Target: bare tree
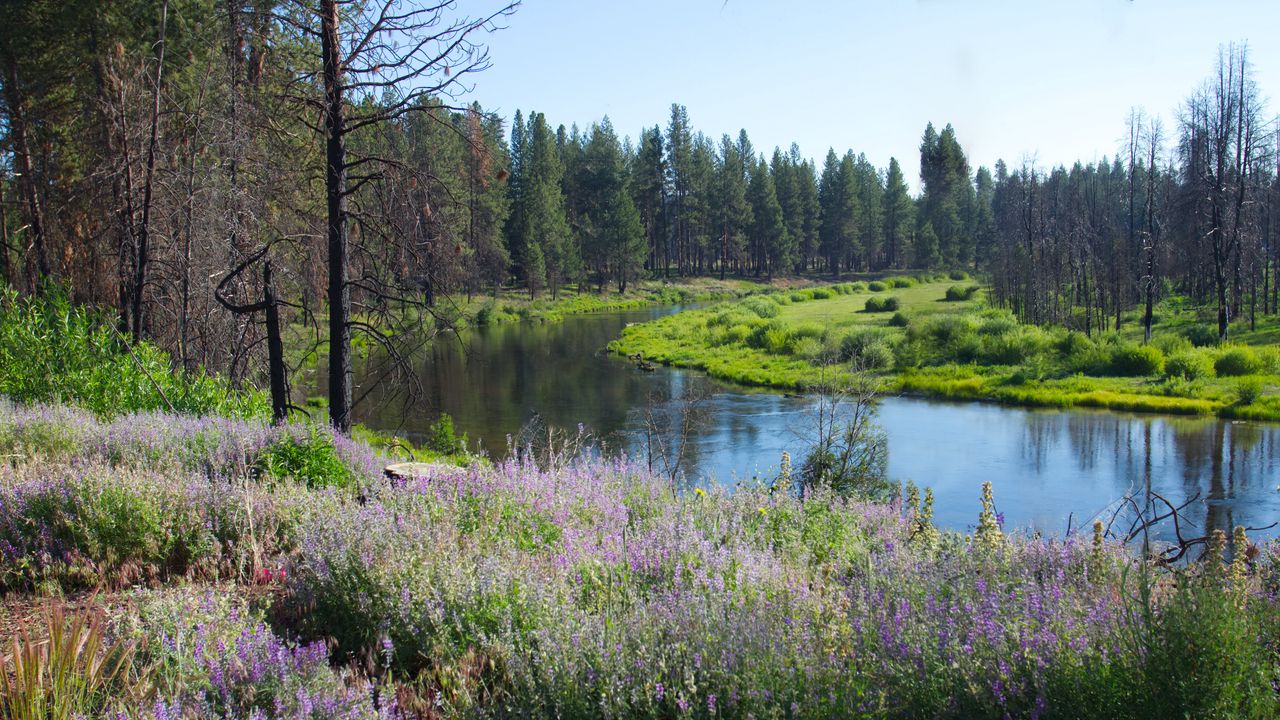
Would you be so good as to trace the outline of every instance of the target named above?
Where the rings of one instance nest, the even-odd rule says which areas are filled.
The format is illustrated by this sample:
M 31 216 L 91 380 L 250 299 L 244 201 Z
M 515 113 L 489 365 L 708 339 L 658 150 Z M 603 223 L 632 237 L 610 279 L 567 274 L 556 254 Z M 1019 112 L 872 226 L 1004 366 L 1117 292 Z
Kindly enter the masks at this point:
M 414 302 L 405 290 L 368 277 L 351 279 L 351 220 L 365 221 L 350 210 L 349 199 L 394 163 L 389 158 L 351 152 L 347 140 L 362 130 L 391 122 L 411 113 L 430 111 L 444 106 L 439 98 L 455 97 L 463 88 L 463 77 L 489 67 L 487 50 L 476 41 L 476 35 L 496 29 L 496 20 L 513 12 L 518 3 L 509 3 L 479 18 L 456 17 L 456 0 L 417 2 L 410 0 L 295 0 L 293 7 L 300 13 L 274 15 L 281 24 L 297 31 L 312 42 L 319 40 L 322 58 L 320 71 L 305 73 L 294 86 L 300 101 L 321 118 L 319 124 L 307 121 L 325 140 L 326 233 L 329 353 L 329 409 L 332 425 L 347 433 L 352 425 L 352 370 L 350 344 L 352 328 L 374 329 L 352 320 L 352 288 L 377 297 L 379 301 Z M 324 90 L 321 96 L 305 90 L 317 86 Z M 381 333 L 373 332 L 370 336 L 381 342 Z
M 1182 135 L 1180 151 L 1189 176 L 1186 180 L 1198 189 L 1197 213 L 1203 222 L 1202 231 L 1210 246 L 1219 338 L 1226 339 L 1233 305 L 1228 295 L 1241 251 L 1242 237 L 1245 229 L 1243 213 L 1259 140 L 1261 101 L 1253 81 L 1247 47 L 1232 44 L 1220 50 L 1215 75 L 1188 100 L 1180 119 Z
M 801 494 L 807 494 L 820 487 L 827 487 L 842 495 L 877 497 L 885 495 L 889 489 L 886 475 L 888 458 L 887 437 L 876 421 L 879 393 L 879 385 L 875 379 L 854 366 L 852 375 L 846 380 L 833 362 L 825 367 L 823 380 L 815 387 L 816 401 L 813 407 L 813 424 L 809 450 L 804 460 L 799 480 Z

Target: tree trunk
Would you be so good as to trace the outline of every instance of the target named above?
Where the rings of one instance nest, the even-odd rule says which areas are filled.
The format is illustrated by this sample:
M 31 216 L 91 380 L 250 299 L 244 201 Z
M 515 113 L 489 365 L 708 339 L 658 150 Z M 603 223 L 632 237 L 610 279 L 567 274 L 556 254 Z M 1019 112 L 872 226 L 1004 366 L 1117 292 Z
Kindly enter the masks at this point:
M 153 182 L 160 118 L 160 111 L 168 4 L 167 0 L 162 4 L 156 53 L 156 69 L 154 82 L 150 132 L 144 180 L 141 221 L 136 234 L 136 253 L 131 303 L 132 331 L 135 342 L 142 337 L 144 320 L 143 306 L 149 250 L 149 227 L 153 193 Z
M 272 275 L 272 263 L 268 258 L 264 264 L 263 275 L 266 327 L 268 346 L 269 378 L 273 417 L 275 423 L 282 423 L 287 420 L 289 406 L 283 347 L 280 325 L 279 310 Z
M 350 290 L 348 284 L 348 236 L 346 202 L 346 164 L 343 73 L 338 31 L 339 23 L 337 0 L 321 0 L 323 78 L 325 93 L 326 168 L 328 292 L 329 310 L 329 407 L 331 424 L 340 432 L 348 434 L 351 428 L 352 374 L 350 350 Z
M 50 275 L 50 267 L 45 243 L 43 210 L 39 190 L 34 181 L 34 166 L 31 159 L 30 144 L 16 59 L 11 52 L 6 49 L 4 60 L 5 70 L 4 92 L 9 111 L 9 131 L 18 178 L 18 184 L 27 212 L 26 223 L 29 227 L 31 241 L 30 246 L 34 252 L 36 277 L 31 278 L 33 290 L 40 281 Z

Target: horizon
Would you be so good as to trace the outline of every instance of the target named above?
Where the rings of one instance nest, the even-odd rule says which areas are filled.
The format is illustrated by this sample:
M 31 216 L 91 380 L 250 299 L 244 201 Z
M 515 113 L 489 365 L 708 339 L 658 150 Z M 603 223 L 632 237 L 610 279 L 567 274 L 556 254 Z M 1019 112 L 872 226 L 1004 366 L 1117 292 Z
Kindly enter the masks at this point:
M 973 171 L 1001 160 L 1014 167 L 1026 161 L 1045 168 L 1113 159 L 1124 143 L 1126 117 L 1134 107 L 1161 118 L 1170 139 L 1179 105 L 1211 74 L 1219 49 L 1233 42 L 1247 44 L 1256 83 L 1272 118 L 1271 91 L 1280 85 L 1280 47 L 1268 37 L 1258 40 L 1236 26 L 1267 27 L 1280 19 L 1280 7 L 1228 1 L 1199 17 L 1193 2 L 1155 3 L 1096 0 L 1059 7 L 1027 7 L 1003 0 L 962 5 L 922 0 L 910 4 L 818 3 L 779 10 L 768 3 L 709 0 L 693 4 L 664 0 L 642 7 L 562 0 L 522 5 L 488 41 L 493 66 L 469 81 L 467 97 L 502 117 L 508 131 L 515 110 L 544 112 L 550 125 L 586 129 L 608 116 L 620 136 L 636 140 L 642 128 L 667 127 L 672 102 L 687 107 L 692 128 L 715 140 L 744 128 L 764 156 L 795 143 L 819 168 L 828 148 L 865 154 L 880 170 L 896 157 L 914 193 L 919 191 L 919 141 L 927 124 L 954 127 Z M 1035 38 L 1038 49 L 1028 60 L 999 49 L 1003 40 Z M 774 15 L 791 18 L 814 35 L 775 34 Z M 842 46 L 837 40 L 872 22 L 886 30 Z M 758 85 L 790 88 L 766 104 L 753 97 Z M 663 21 L 675 15 L 684 22 L 659 36 Z M 778 42 L 766 52 L 756 51 L 769 38 Z M 628 32 L 599 32 L 612 24 Z

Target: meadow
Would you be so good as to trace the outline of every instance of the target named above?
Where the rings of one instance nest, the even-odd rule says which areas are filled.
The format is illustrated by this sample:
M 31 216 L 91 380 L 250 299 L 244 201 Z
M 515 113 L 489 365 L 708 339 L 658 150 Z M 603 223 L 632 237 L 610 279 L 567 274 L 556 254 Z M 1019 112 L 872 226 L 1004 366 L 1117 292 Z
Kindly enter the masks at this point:
M 1029 406 L 1086 407 L 1266 420 L 1280 420 L 1280 349 L 1273 343 L 1276 327 L 1265 326 L 1251 331 L 1245 323 L 1233 325 L 1230 343 L 1218 345 L 1200 311 L 1175 298 L 1159 305 L 1152 343 L 1143 345 L 1141 328 L 1131 312 L 1119 332 L 1084 334 L 1058 327 L 1039 327 L 1018 322 L 1008 311 L 986 306 L 983 287 L 962 273 L 894 277 L 769 293 L 688 311 L 629 328 L 609 347 L 613 352 L 664 364 L 699 369 L 719 378 L 743 384 L 802 390 L 847 381 L 856 370 L 881 376 L 894 391 L 955 399 L 982 399 Z

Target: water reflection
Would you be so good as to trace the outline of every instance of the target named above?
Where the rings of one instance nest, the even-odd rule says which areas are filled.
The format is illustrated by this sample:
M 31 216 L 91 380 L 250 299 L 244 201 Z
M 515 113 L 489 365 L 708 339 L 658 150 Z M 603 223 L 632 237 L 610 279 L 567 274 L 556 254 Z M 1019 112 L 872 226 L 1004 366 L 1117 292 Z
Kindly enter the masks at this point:
M 1009 525 L 1062 533 L 1069 522 L 1080 528 L 1124 494 L 1151 490 L 1178 504 L 1200 495 L 1185 513 L 1184 535 L 1193 536 L 1239 524 L 1262 526 L 1280 519 L 1279 426 L 1213 420 L 1099 412 L 1030 410 L 975 403 L 946 403 L 891 397 L 882 404 L 880 420 L 889 437 L 891 476 L 934 487 L 939 523 L 963 529 L 976 523 L 980 484 L 992 480 L 999 508 Z M 358 421 L 420 440 L 441 410 L 453 416 L 457 427 L 493 454 L 505 454 L 509 438 L 538 413 L 547 425 L 571 429 L 581 423 L 613 452 L 629 452 L 642 461 L 658 446 L 690 477 L 730 484 L 743 478 L 775 476 L 782 450 L 798 455 L 806 445 L 814 411 L 812 400 L 724 386 L 695 373 L 673 370 L 643 371 L 623 359 L 606 356 L 601 350 L 628 322 L 640 322 L 674 310 L 660 309 L 582 316 L 557 324 L 504 325 L 466 333 L 461 341 L 439 342 L 420 354 L 415 370 L 426 400 L 406 408 L 391 386 L 376 389 L 356 411 Z M 700 396 L 692 422 L 682 431 L 681 410 L 691 397 Z M 657 435 L 644 432 L 652 424 L 662 429 Z M 1170 529 L 1163 527 L 1157 537 L 1169 538 Z M 322 373 L 313 386 L 323 387 Z

